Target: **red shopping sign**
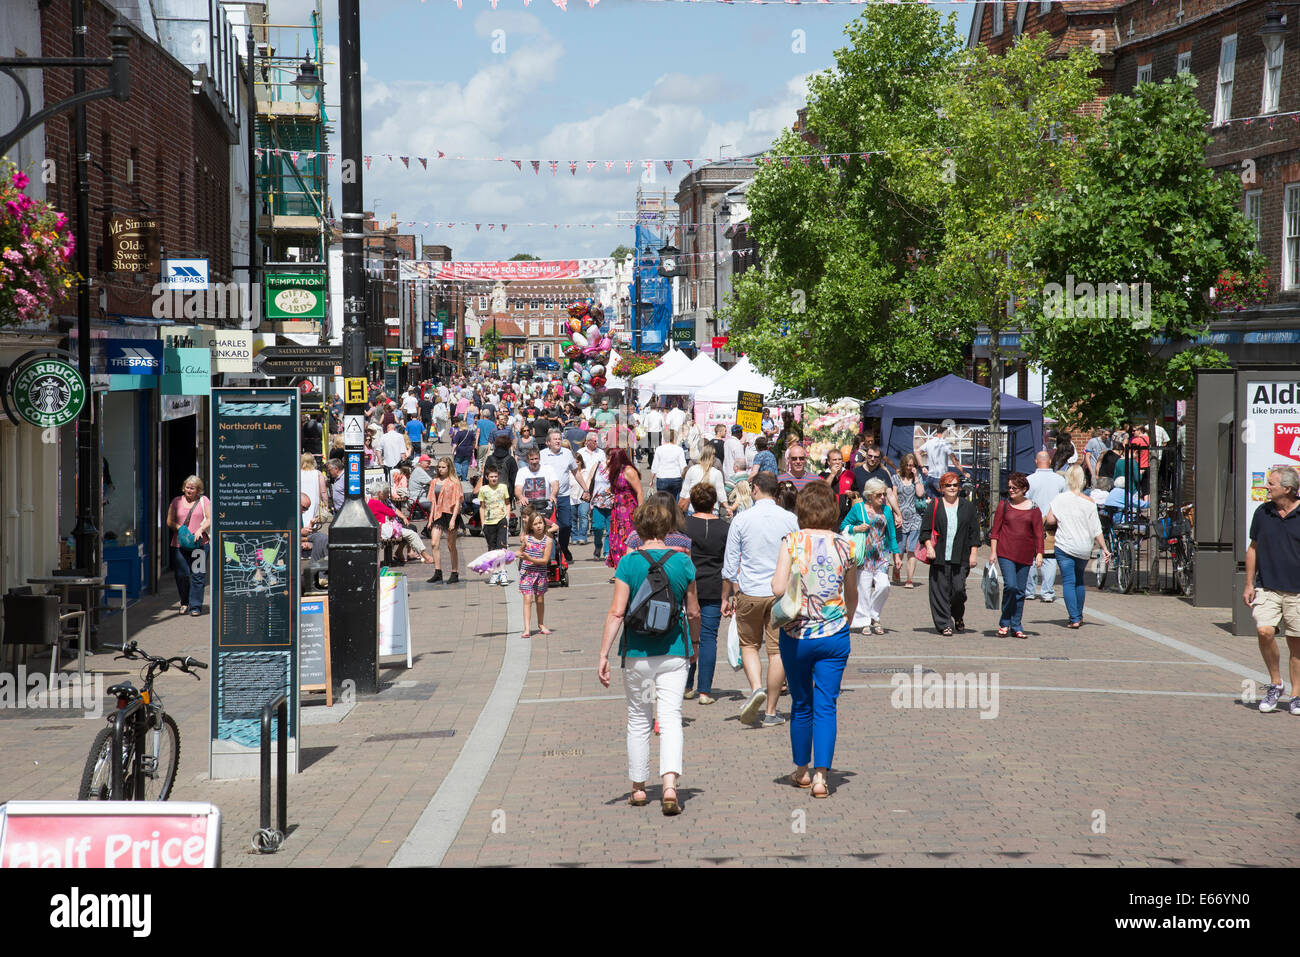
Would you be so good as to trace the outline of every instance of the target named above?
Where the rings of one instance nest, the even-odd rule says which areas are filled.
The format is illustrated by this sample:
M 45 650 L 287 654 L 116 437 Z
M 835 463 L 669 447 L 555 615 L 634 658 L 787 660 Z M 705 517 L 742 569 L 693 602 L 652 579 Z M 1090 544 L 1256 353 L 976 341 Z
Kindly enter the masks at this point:
M 96 802 L 12 801 L 0 807 L 0 869 L 30 867 L 95 868 L 198 868 L 219 866 L 220 813 L 212 804 L 192 802 Z
M 712 338 L 712 345 L 715 350 L 722 350 L 727 344 L 729 336 L 716 336 Z
M 1274 453 L 1300 462 L 1300 424 L 1279 424 L 1274 425 Z

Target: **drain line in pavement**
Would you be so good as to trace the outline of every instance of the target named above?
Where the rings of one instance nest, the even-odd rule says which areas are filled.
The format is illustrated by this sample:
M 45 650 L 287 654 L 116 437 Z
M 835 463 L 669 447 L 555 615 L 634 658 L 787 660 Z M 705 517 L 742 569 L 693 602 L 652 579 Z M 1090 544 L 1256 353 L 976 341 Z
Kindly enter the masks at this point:
M 496 757 L 509 726 L 528 672 L 531 658 L 531 642 L 520 637 L 523 625 L 522 598 L 517 589 L 506 589 L 508 635 L 503 663 L 492 691 L 454 764 L 390 863 L 390 867 L 439 866 L 457 836 Z

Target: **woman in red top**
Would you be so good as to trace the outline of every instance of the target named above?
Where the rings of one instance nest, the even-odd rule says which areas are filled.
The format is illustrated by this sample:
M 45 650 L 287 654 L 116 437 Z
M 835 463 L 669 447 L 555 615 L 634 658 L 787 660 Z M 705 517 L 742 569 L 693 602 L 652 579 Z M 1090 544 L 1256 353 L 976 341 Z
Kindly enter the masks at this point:
M 1022 629 L 1022 613 L 1030 563 L 1041 570 L 1044 547 L 1044 534 L 1041 511 L 1026 497 L 1029 486 L 1026 474 L 1014 471 L 1008 478 L 1009 501 L 999 502 L 990 533 L 991 545 L 990 561 L 997 561 L 1004 582 L 1001 615 L 997 634 L 1002 638 L 1013 632 L 1015 638 L 1027 638 Z

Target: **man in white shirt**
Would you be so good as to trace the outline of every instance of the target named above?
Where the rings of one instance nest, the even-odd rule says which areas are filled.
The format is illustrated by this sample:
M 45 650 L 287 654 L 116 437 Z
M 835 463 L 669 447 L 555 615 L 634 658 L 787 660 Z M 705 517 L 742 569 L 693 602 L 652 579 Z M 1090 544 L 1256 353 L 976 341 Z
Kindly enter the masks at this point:
M 741 723 L 753 723 L 763 705 L 767 705 L 762 727 L 785 723 L 775 712 L 786 673 L 780 658 L 778 630 L 771 624 L 769 614 L 775 600 L 771 590 L 771 579 L 775 573 L 782 537 L 799 529 L 797 517 L 775 503 L 776 476 L 762 470 L 751 480 L 754 505 L 743 511 L 731 522 L 724 556 L 721 613 L 726 618 L 735 612 L 744 670 L 752 691 L 740 715 Z M 768 653 L 768 678 L 764 691 L 759 648 L 764 643 Z
M 408 390 L 402 402 L 402 410 L 404 415 L 408 420 L 418 414 L 419 404 L 413 388 Z
M 403 433 L 397 431 L 396 423 L 390 423 L 385 433 L 375 444 L 379 448 L 382 458 L 382 463 L 386 473 L 391 472 L 406 455 L 408 440 Z
M 679 440 L 681 438 L 680 433 L 687 419 L 687 414 L 680 406 L 674 405 L 667 413 L 665 417 L 665 424 L 667 429 L 678 435 Z
M 555 521 L 559 529 L 557 544 L 566 561 L 572 563 L 573 559 L 568 547 L 572 530 L 572 511 L 570 497 L 570 477 L 575 478 L 582 489 L 583 498 L 589 500 L 587 482 L 571 451 L 562 446 L 562 430 L 553 427 L 548 433 L 547 445 L 540 458 L 543 469 L 549 473 L 556 482 L 556 491 L 551 497 L 556 509 Z
M 745 458 L 745 448 L 742 438 L 744 433 L 742 428 L 739 424 L 731 426 L 730 435 L 724 442 L 724 450 L 723 473 L 724 481 L 730 481 L 732 475 L 737 473 L 746 471 Z
M 1046 451 L 1039 451 L 1035 458 L 1036 471 L 1028 476 L 1029 489 L 1027 495 L 1044 516 L 1050 511 L 1052 500 L 1067 489 L 1064 477 L 1050 469 L 1052 455 Z M 1026 598 L 1039 597 L 1044 603 L 1051 603 L 1055 600 L 1054 589 L 1057 567 L 1053 548 L 1045 548 L 1041 569 L 1035 566 L 1030 566 L 1025 593 Z M 1041 590 L 1036 586 L 1041 577 Z
M 599 447 L 598 436 L 595 431 L 587 431 L 583 444 L 577 451 L 577 456 L 581 461 L 581 470 L 587 481 L 587 488 L 591 489 L 594 482 L 595 469 L 606 460 L 606 453 Z M 575 535 L 570 542 L 574 544 L 587 544 L 590 531 L 590 520 L 592 504 L 589 496 L 579 495 L 579 486 L 573 482 L 571 499 L 577 519 L 575 526 Z
M 516 500 L 544 512 L 548 512 L 550 503 L 554 500 L 557 493 L 557 483 L 548 471 L 540 465 L 540 452 L 534 448 L 528 450 L 525 467 L 521 467 L 516 475 L 515 488 Z
M 644 449 L 647 460 L 652 460 L 655 452 L 660 444 L 665 421 L 664 414 L 656 407 L 652 406 L 644 412 L 642 418 L 642 424 L 645 431 Z
M 941 497 L 938 485 L 940 477 L 951 468 L 965 478 L 966 472 L 962 467 L 949 441 L 949 429 L 943 428 L 922 446 L 921 451 L 926 460 L 926 465 L 922 468 L 925 475 L 925 486 L 932 497 L 936 499 Z

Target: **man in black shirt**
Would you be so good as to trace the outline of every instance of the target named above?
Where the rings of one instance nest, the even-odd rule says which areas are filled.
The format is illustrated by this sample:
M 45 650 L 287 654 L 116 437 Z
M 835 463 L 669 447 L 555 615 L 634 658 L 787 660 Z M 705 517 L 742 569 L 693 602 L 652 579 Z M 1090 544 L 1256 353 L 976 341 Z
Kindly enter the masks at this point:
M 853 491 L 861 495 L 867 482 L 873 478 L 877 478 L 884 482 L 887 489 L 894 489 L 891 473 L 882 463 L 882 452 L 879 445 L 873 444 L 867 447 L 862 463 L 855 467 L 853 471 Z
M 1300 474 L 1295 467 L 1281 466 L 1271 470 L 1267 477 L 1268 501 L 1256 508 L 1250 526 L 1245 565 L 1247 583 L 1243 595 L 1246 604 L 1252 608 L 1260 650 L 1269 673 L 1269 684 L 1258 710 L 1266 713 L 1275 711 L 1284 689 L 1280 669 L 1280 654 L 1275 641 L 1278 623 L 1285 625 L 1292 690 L 1290 708 L 1291 714 L 1300 715 L 1300 608 L 1300 507 Z

